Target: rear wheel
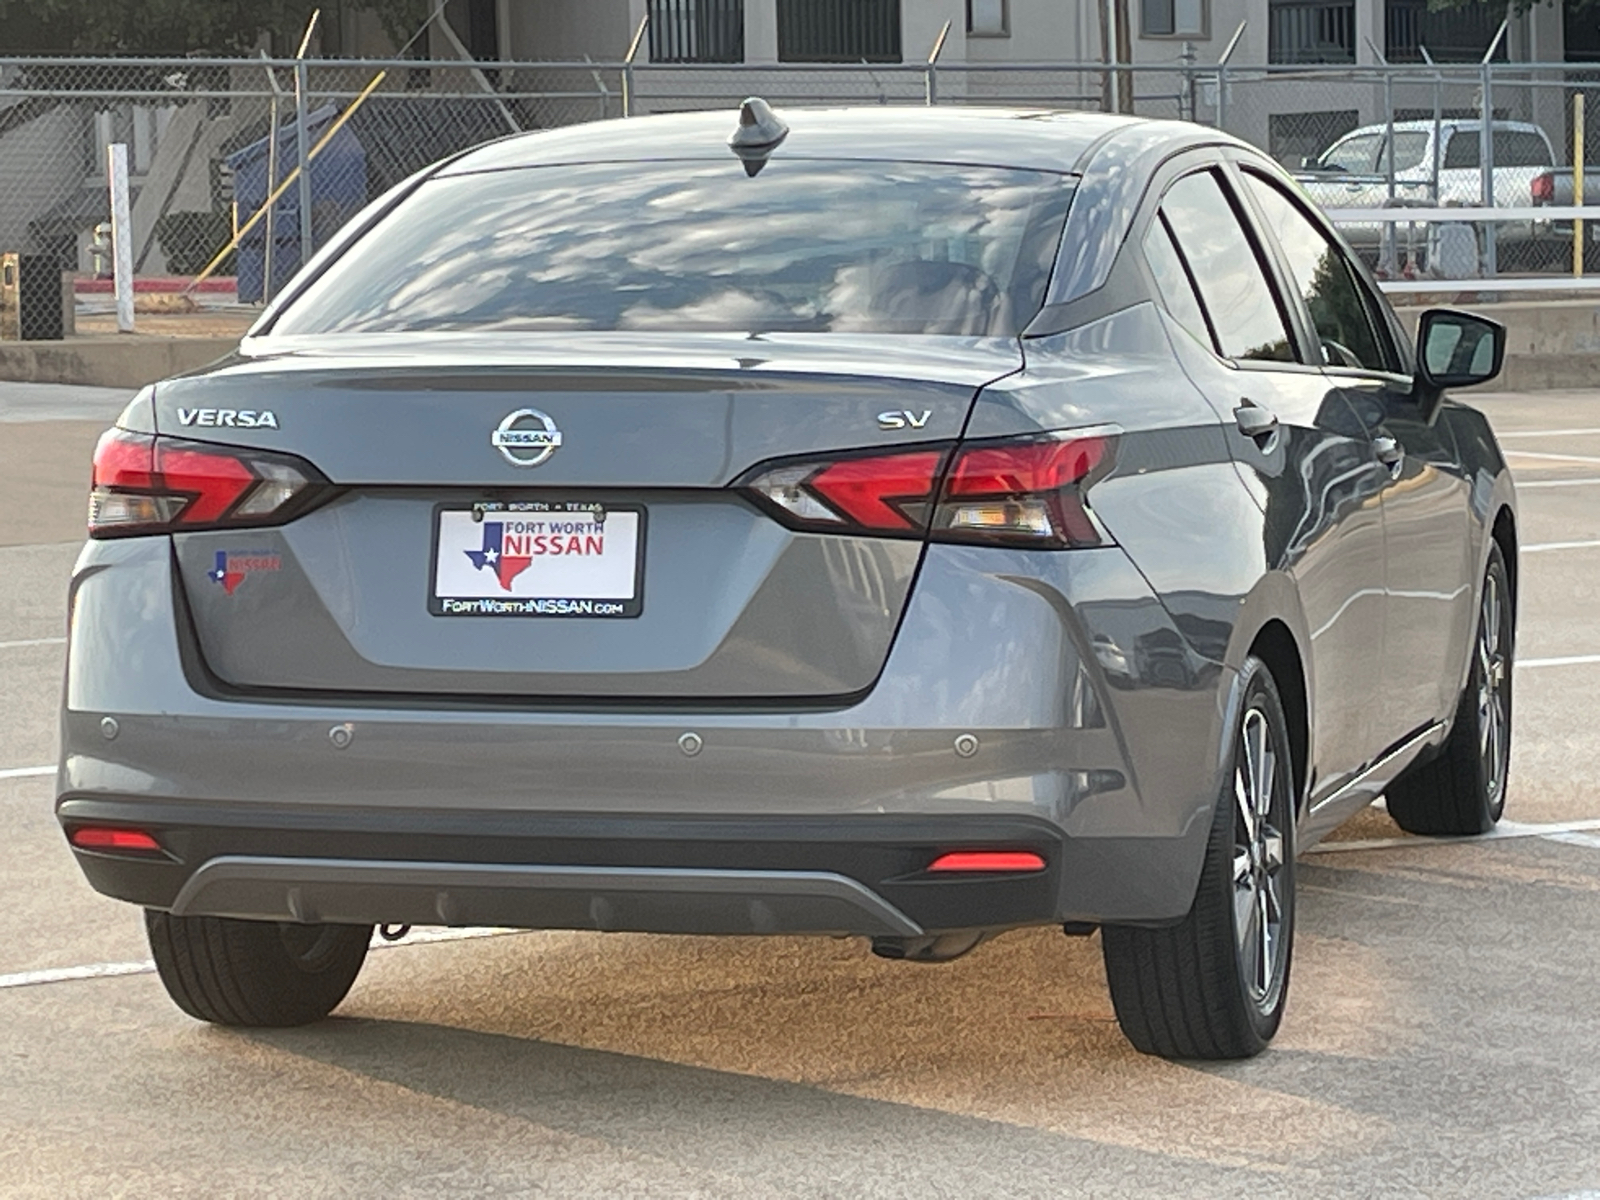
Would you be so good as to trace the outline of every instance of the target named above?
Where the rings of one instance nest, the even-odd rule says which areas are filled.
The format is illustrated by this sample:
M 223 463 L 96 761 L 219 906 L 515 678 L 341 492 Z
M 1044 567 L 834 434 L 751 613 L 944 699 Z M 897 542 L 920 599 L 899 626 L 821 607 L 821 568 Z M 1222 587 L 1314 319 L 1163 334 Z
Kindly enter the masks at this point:
M 1181 923 L 1163 928 L 1108 926 L 1103 929 L 1103 950 L 1112 999 L 1121 1029 L 1139 1051 L 1171 1058 L 1234 1059 L 1257 1055 L 1276 1033 L 1286 1001 L 1294 927 L 1293 774 L 1287 722 L 1275 683 L 1262 661 L 1251 657 L 1243 668 L 1244 706 L 1226 784 L 1216 808 L 1195 901 Z
M 1485 575 L 1467 685 L 1460 699 L 1449 738 L 1437 757 L 1416 767 L 1389 786 L 1386 795 L 1388 811 L 1401 828 L 1411 833 L 1433 835 L 1471 835 L 1489 831 L 1503 814 L 1509 763 L 1514 653 L 1514 624 L 1507 570 L 1499 545 L 1492 543 Z
M 228 1026 L 279 1027 L 308 1024 L 326 1017 L 346 996 L 364 961 L 371 935 L 372 926 L 306 925 L 209 917 L 180 917 L 154 910 L 145 910 L 147 933 L 158 973 L 171 999 L 185 1012 L 200 1020 Z

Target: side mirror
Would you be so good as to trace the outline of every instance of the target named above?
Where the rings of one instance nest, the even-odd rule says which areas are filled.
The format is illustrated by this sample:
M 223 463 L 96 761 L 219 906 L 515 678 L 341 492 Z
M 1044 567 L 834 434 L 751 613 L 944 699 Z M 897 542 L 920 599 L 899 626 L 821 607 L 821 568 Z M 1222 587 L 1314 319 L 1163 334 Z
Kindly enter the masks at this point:
M 1417 370 L 1413 387 L 1413 396 L 1430 420 L 1446 389 L 1471 386 L 1487 382 L 1499 374 L 1503 361 L 1506 337 L 1505 327 L 1494 321 L 1460 311 L 1431 309 L 1420 316 L 1417 339 Z

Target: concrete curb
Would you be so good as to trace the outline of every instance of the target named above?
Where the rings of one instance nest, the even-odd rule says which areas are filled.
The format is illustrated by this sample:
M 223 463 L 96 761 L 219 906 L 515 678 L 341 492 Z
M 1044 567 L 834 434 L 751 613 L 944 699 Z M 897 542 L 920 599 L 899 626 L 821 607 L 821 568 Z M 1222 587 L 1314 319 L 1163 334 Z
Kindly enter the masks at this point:
M 239 338 L 224 336 L 163 336 L 136 334 L 76 337 L 57 342 L 0 342 L 0 381 L 86 385 L 134 389 L 203 366 L 235 350 Z M 1452 305 L 1499 319 L 1508 327 L 1508 350 L 1502 374 L 1493 386 L 1499 391 L 1534 391 L 1600 387 L 1600 305 L 1592 301 L 1535 301 Z M 1398 311 L 1404 325 L 1413 332 L 1422 306 L 1403 306 Z
M 77 338 L 47 342 L 0 342 L 0 381 L 66 384 L 134 389 L 206 365 L 232 352 L 239 345 L 236 337 L 166 337 L 135 334 Z

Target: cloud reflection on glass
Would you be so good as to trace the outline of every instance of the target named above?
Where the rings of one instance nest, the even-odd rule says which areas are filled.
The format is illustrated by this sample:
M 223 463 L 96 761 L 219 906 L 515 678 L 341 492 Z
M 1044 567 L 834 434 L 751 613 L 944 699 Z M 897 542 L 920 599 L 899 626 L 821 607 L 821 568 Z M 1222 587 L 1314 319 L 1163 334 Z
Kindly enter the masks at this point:
M 912 163 L 777 160 L 753 179 L 732 160 L 551 166 L 434 179 L 422 185 L 293 302 L 272 331 L 283 334 L 433 330 L 530 330 L 835 331 L 993 336 L 1014 335 L 1038 311 L 1071 194 L 1070 178 L 1042 172 Z

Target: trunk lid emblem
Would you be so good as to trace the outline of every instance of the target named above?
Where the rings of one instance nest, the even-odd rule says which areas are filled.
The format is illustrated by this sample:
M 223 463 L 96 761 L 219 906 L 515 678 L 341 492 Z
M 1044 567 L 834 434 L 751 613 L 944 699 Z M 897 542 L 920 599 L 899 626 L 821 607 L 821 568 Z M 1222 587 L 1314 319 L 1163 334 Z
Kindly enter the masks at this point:
M 517 467 L 535 467 L 546 461 L 562 443 L 562 435 L 552 418 L 540 410 L 528 408 L 517 410 L 507 415 L 492 433 L 491 442 L 508 462 Z

